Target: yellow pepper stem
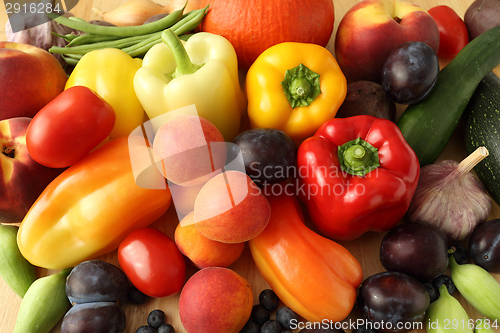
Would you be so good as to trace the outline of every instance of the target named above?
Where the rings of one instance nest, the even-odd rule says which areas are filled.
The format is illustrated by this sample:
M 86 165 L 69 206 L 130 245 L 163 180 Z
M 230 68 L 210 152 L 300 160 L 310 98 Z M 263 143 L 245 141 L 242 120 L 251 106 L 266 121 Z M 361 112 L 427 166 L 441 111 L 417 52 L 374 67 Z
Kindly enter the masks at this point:
M 292 108 L 303 106 L 309 106 L 321 92 L 319 80 L 320 75 L 309 69 L 301 63 L 299 66 L 286 71 L 284 80 L 281 83 L 284 92 Z
M 164 43 L 169 47 L 173 54 L 177 65 L 173 73 L 171 73 L 171 77 L 175 78 L 179 76 L 186 75 L 194 73 L 204 65 L 202 64 L 193 64 L 190 59 L 190 58 L 181 41 L 177 35 L 173 33 L 171 29 L 167 29 L 163 31 L 161 39 L 163 43 Z

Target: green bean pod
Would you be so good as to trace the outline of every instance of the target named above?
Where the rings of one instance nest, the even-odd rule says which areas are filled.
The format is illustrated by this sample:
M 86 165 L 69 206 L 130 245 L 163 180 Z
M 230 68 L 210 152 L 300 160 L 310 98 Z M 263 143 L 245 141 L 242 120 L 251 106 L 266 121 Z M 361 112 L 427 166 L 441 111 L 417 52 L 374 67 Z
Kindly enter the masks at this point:
M 478 311 L 483 315 L 492 320 L 500 321 L 500 284 L 491 274 L 481 267 L 474 264 L 465 264 L 461 265 L 457 264 L 452 255 L 450 259 L 451 277 L 457 289 L 464 298 Z
M 90 23 L 72 19 L 53 13 L 48 13 L 48 17 L 61 24 L 74 29 L 88 33 L 102 35 L 125 37 L 141 35 L 147 34 L 163 30 L 171 26 L 181 19 L 184 8 L 183 8 L 173 12 L 161 19 L 147 24 L 136 26 L 126 26 L 122 27 L 106 26 L 95 25 Z
M 36 274 L 34 266 L 25 259 L 20 252 L 17 243 L 17 233 L 19 228 L 16 226 L 12 226 L 0 225 L 0 275 L 8 286 L 19 296 L 23 297 L 30 286 L 36 279 Z
M 65 289 L 66 279 L 73 268 L 67 268 L 55 274 L 38 279 L 31 285 L 21 303 L 18 314 L 16 324 L 14 328 L 14 333 L 49 333 L 53 328 L 65 314 L 69 307 L 70 303 L 66 295 Z
M 481 318 L 476 321 L 476 324 L 474 329 L 474 333 L 494 333 L 493 330 L 494 325 L 497 329 L 499 324 L 492 321 L 486 318 Z
M 469 319 L 467 313 L 458 300 L 449 294 L 447 288 L 444 284 L 439 287 L 440 296 L 437 300 L 431 303 L 426 312 L 424 322 L 426 326 L 427 333 L 447 333 L 451 332 L 458 333 L 473 333 L 473 324 Z
M 113 36 L 108 36 L 92 34 L 84 34 L 78 36 L 69 41 L 70 42 L 66 45 L 69 47 L 70 46 L 76 46 L 90 44 L 98 42 L 113 41 L 121 38 L 123 37 Z

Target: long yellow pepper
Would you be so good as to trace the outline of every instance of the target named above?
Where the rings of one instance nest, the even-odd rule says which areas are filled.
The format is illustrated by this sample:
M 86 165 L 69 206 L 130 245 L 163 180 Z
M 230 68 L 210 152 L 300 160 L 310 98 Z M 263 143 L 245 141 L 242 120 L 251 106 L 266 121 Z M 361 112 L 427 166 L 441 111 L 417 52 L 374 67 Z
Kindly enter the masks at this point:
M 163 189 L 146 189 L 136 185 L 128 149 L 134 150 L 129 144 L 127 137 L 122 137 L 106 144 L 67 169 L 47 187 L 28 212 L 21 224 L 18 233 L 18 244 L 21 254 L 34 265 L 50 269 L 60 269 L 72 266 L 116 249 L 122 240 L 133 230 L 146 227 L 164 214 L 170 205 L 171 195 L 166 185 Z M 163 176 L 157 171 L 157 181 L 165 182 Z

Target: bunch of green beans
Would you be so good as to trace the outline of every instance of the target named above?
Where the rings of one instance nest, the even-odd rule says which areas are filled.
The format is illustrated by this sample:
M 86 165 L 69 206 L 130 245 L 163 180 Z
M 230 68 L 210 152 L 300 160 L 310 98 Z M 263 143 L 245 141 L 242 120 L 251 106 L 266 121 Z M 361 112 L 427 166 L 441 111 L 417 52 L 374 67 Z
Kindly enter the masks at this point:
M 87 53 L 94 50 L 108 48 L 117 48 L 122 50 L 133 57 L 141 57 L 153 46 L 161 42 L 161 34 L 166 29 L 170 29 L 182 39 L 187 39 L 191 35 L 184 35 L 198 26 L 203 18 L 206 14 L 208 7 L 191 11 L 187 13 L 183 13 L 183 8 L 173 12 L 159 20 L 139 26 L 116 27 L 112 26 L 102 26 L 89 23 L 84 20 L 73 17 L 66 17 L 54 14 L 50 18 L 61 24 L 73 29 L 86 33 L 82 35 L 68 34 L 60 37 L 64 38 L 68 43 L 65 47 L 51 47 L 48 52 L 61 54 L 64 60 L 71 65 L 76 65 L 81 58 Z

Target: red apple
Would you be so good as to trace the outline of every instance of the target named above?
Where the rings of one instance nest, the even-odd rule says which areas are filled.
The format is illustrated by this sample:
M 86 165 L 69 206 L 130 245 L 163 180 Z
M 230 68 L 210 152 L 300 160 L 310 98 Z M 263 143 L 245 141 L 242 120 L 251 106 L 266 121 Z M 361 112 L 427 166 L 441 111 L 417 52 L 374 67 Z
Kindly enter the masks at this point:
M 349 82 L 366 80 L 380 83 L 383 64 L 391 51 L 402 43 L 410 41 L 418 41 L 426 43 L 437 53 L 439 45 L 439 30 L 433 18 L 423 9 L 411 3 L 395 0 L 364 0 L 353 6 L 345 15 L 339 24 L 335 41 L 335 51 L 336 59 Z
M 67 80 L 67 75 L 58 60 L 50 53 L 40 48 L 28 44 L 5 42 L 0 42 L 0 120 L 17 117 L 32 117 L 44 106 L 64 90 L 65 84 Z
M 48 184 L 64 170 L 61 169 L 54 169 L 43 166 L 34 161 L 29 154 L 26 145 L 26 132 L 31 119 L 27 117 L 17 117 L 0 121 L 0 173 L 3 177 L 0 181 L 0 222 L 21 222 L 29 209 Z

